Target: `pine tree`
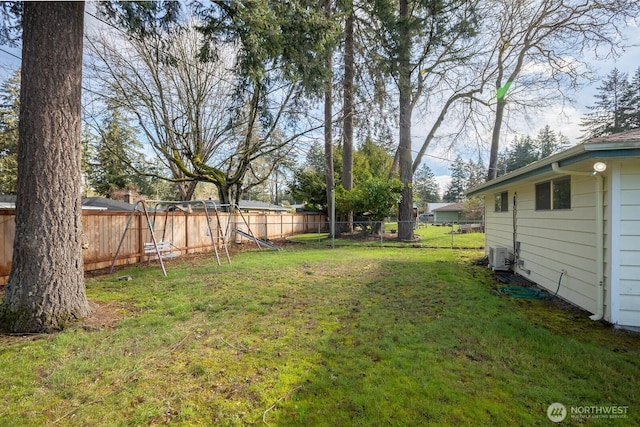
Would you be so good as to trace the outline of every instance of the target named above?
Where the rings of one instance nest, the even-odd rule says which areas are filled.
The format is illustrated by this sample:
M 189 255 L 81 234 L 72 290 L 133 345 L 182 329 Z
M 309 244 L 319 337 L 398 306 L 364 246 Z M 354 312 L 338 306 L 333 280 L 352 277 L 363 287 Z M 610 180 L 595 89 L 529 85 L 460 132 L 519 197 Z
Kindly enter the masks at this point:
M 479 160 L 477 163 L 471 160 L 467 161 L 467 172 L 468 170 L 465 192 L 472 187 L 485 182 L 487 174 L 486 170 L 483 164 Z
M 447 188 L 443 196 L 443 201 L 454 203 L 460 202 L 464 199 L 466 190 L 468 185 L 468 165 L 459 155 L 450 167 L 452 179 Z
M 640 66 L 634 74 L 631 80 L 630 84 L 629 99 L 628 97 L 629 105 L 629 122 L 628 124 L 631 129 L 640 127 Z
M 529 135 L 520 138 L 516 137 L 512 143 L 511 148 L 505 150 L 504 157 L 504 163 L 502 166 L 505 173 L 510 172 L 525 166 L 539 159 L 538 151 L 534 142 Z
M 20 94 L 20 110 L 18 155 L 19 159 L 14 243 L 11 270 L 0 311 L 0 321 L 10 332 L 47 332 L 61 329 L 71 321 L 88 316 L 92 312 L 86 296 L 83 266 L 81 194 L 81 96 L 84 7 L 84 2 L 25 2 L 22 17 L 22 78 Z
M 433 171 L 426 165 L 422 164 L 420 168 L 415 172 L 413 179 L 413 190 L 415 199 L 419 201 L 422 206 L 426 203 L 438 202 L 440 201 L 439 186 L 435 178 Z
M 538 152 L 538 159 L 545 158 L 566 148 L 569 144 L 568 139 L 560 133 L 557 136 L 554 131 L 547 125 L 540 130 L 534 142 L 535 147 Z
M 19 106 L 20 74 L 19 69 L 5 81 L 0 88 L 0 193 L 7 194 L 15 194 L 17 182 L 17 160 L 18 138 Z
M 536 161 L 547 157 L 563 150 L 569 146 L 569 139 L 561 133 L 556 134 L 548 125 L 538 131 L 538 136 L 534 139 L 527 135 L 515 138 L 509 147 L 500 153 L 498 164 L 498 176 L 518 169 Z
M 621 72 L 615 67 L 609 74 L 604 82 L 597 88 L 599 92 L 593 96 L 597 99 L 596 104 L 587 108 L 593 112 L 587 114 L 583 119 L 581 125 L 585 130 L 584 138 L 592 138 L 616 133 L 630 129 L 630 117 L 632 112 L 630 104 L 631 94 L 631 86 L 628 81 L 627 74 Z
M 353 160 L 359 164 L 354 166 L 353 172 L 355 185 L 357 186 L 358 182 L 362 182 L 371 177 L 377 177 L 379 178 L 387 176 L 392 165 L 393 158 L 389 153 L 383 143 L 377 142 L 370 138 L 366 138 L 364 142 L 359 146 Z
M 111 190 L 129 188 L 135 181 L 131 166 L 141 155 L 135 150 L 142 146 L 136 138 L 134 129 L 119 109 L 115 108 L 109 108 L 110 113 L 103 123 L 99 138 L 97 138 L 93 152 L 92 169 L 88 177 L 91 185 L 97 192 L 103 195 L 109 195 Z

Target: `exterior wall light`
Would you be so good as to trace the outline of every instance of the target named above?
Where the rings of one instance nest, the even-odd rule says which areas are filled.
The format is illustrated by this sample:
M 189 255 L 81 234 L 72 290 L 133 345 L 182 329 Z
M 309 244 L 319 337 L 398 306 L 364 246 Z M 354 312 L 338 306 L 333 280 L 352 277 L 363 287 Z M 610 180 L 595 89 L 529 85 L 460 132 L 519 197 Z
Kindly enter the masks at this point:
M 593 166 L 594 173 L 600 173 L 604 172 L 607 168 L 607 167 L 606 163 L 602 162 L 599 161 L 599 162 L 594 163 Z

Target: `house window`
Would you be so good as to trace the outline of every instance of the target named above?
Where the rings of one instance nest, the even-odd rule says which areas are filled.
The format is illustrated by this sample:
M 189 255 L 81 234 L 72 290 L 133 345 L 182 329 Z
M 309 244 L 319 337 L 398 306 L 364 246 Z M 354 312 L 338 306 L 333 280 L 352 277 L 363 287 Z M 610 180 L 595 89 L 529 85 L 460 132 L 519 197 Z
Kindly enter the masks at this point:
M 495 212 L 507 212 L 508 210 L 508 193 L 509 192 L 505 191 L 504 192 L 498 193 L 495 194 Z
M 571 209 L 571 182 L 570 177 L 564 177 L 558 179 L 536 184 L 535 189 L 535 210 L 550 210 Z
M 553 209 L 571 209 L 571 184 L 570 177 L 559 179 L 553 181 Z

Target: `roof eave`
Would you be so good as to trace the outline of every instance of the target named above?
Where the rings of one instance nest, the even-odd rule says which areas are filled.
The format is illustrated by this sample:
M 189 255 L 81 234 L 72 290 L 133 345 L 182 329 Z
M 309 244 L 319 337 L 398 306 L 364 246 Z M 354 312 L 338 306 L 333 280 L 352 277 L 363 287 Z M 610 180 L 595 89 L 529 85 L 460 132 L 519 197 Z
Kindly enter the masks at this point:
M 632 155 L 640 156 L 640 141 L 625 141 L 621 142 L 597 143 L 585 143 L 577 145 L 569 149 L 533 163 L 517 170 L 506 174 L 498 178 L 471 188 L 467 193 L 468 196 L 474 196 L 482 194 L 494 189 L 543 173 L 552 171 L 552 163 L 558 163 L 560 167 L 567 166 L 590 158 L 621 157 Z
M 521 180 L 534 175 L 552 170 L 551 165 L 555 162 L 561 163 L 564 160 L 585 152 L 584 144 L 579 144 L 564 151 L 550 156 L 532 163 L 519 169 L 487 182 L 476 186 L 470 189 L 467 193 L 468 197 L 483 193 L 491 189 L 502 185 Z

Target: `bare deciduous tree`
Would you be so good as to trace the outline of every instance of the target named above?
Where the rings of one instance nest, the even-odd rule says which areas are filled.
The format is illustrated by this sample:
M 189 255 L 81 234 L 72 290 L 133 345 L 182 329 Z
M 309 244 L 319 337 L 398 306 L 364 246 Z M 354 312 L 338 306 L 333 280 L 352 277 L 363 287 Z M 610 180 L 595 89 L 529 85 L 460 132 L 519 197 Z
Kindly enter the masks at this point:
M 288 152 L 282 149 L 308 129 L 303 121 L 284 123 L 293 113 L 293 102 L 300 93 L 300 85 L 281 82 L 275 70 L 261 85 L 242 85 L 242 79 L 234 72 L 237 62 L 235 45 L 218 46 L 216 57 L 203 62 L 198 59 L 204 39 L 194 28 L 190 27 L 169 34 L 124 38 L 102 33 L 90 38 L 91 51 L 97 60 L 91 63 L 92 76 L 102 83 L 97 95 L 126 107 L 135 117 L 147 140 L 173 175 L 165 178 L 181 184 L 179 198 L 187 200 L 192 198 L 197 182 L 210 182 L 217 186 L 221 203 L 237 202 L 245 188 L 245 178 L 252 162 L 259 157 Z M 299 128 L 289 128 L 288 137 L 282 137 L 282 129 L 288 123 L 295 124 Z M 254 176 L 251 182 L 255 185 L 259 183 Z
M 507 103 L 518 99 L 510 95 L 510 88 L 517 80 L 531 100 L 531 92 L 537 88 L 536 83 L 544 82 L 546 86 L 555 85 L 561 95 L 563 88 L 575 88 L 588 73 L 589 66 L 584 59 L 587 54 L 606 55 L 616 55 L 621 45 L 621 28 L 627 20 L 634 19 L 640 11 L 640 5 L 634 0 L 606 0 L 595 2 L 580 0 L 536 0 L 500 0 L 495 3 L 492 21 L 492 34 L 500 38 L 493 41 L 495 48 L 493 55 L 497 72 L 494 77 L 495 89 L 495 114 L 491 140 L 488 180 L 495 178 L 501 128 Z M 536 69 L 544 70 L 536 73 Z

